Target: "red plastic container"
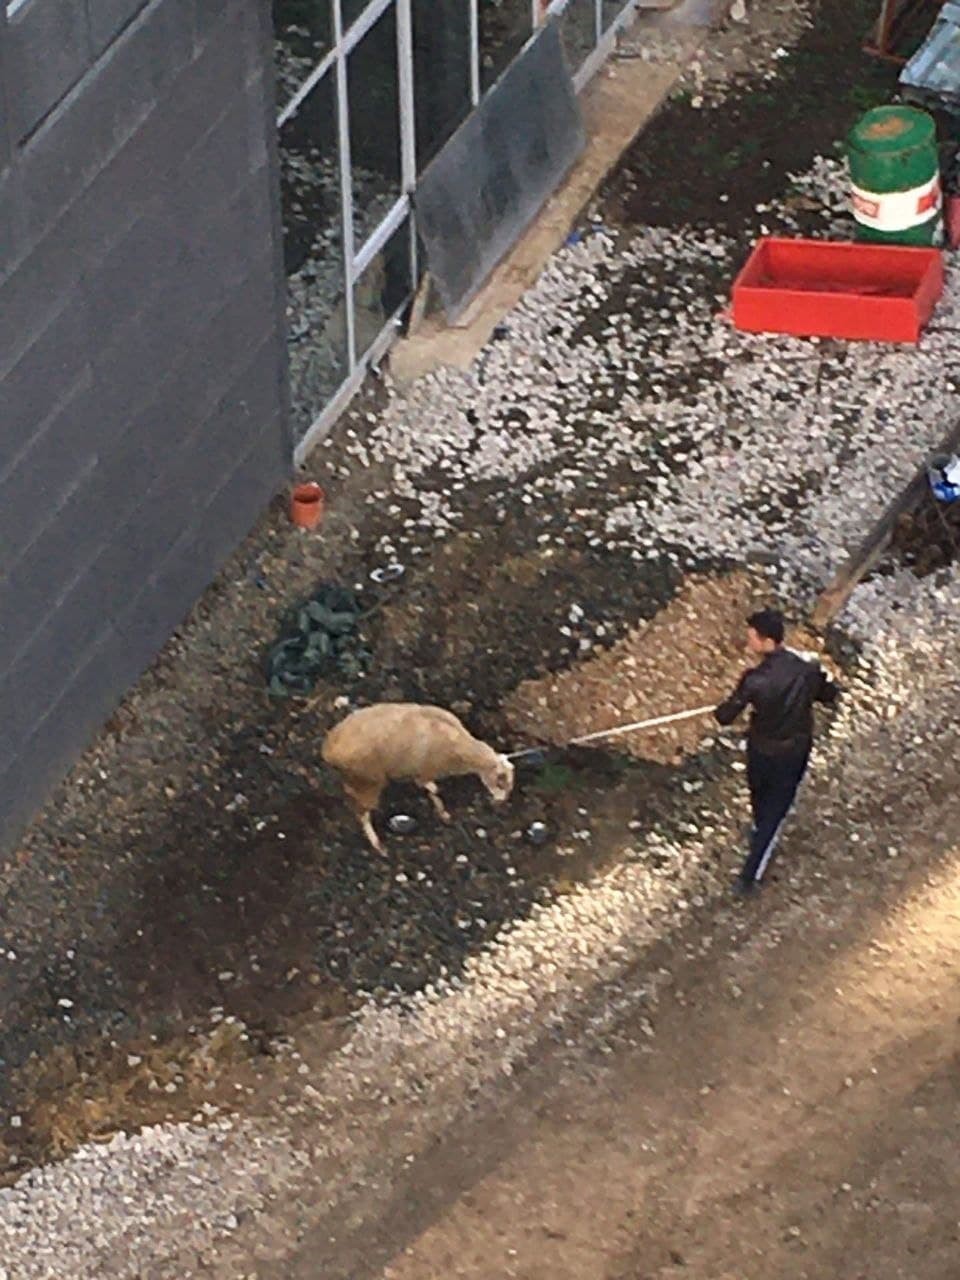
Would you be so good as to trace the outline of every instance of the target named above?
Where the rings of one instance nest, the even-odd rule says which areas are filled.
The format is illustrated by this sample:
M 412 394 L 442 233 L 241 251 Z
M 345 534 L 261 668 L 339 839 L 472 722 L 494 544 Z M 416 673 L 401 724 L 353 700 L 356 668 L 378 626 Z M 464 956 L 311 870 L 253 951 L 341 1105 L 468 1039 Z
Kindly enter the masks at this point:
M 944 288 L 943 258 L 939 249 L 775 238 L 761 239 L 732 286 L 733 323 L 739 330 L 916 344 Z

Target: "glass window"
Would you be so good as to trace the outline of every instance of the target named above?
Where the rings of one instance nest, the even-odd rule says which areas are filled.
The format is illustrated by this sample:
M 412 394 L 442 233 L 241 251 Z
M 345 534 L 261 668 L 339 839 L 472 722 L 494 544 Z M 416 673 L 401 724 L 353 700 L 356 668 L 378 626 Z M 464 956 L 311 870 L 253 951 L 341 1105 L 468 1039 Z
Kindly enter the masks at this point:
M 401 173 L 400 116 L 397 45 L 397 22 L 395 8 L 391 6 L 351 52 L 347 62 L 354 221 L 354 246 L 357 253 L 402 193 Z
M 411 223 L 407 218 L 400 228 L 394 233 L 355 283 L 354 291 L 357 358 L 361 359 L 412 292 L 411 269 Z
M 335 69 L 330 70 L 280 131 L 281 188 L 284 229 L 284 249 L 288 297 L 288 330 L 293 421 L 300 439 L 349 374 L 335 82 Z
M 589 55 L 593 52 L 596 46 L 596 0 L 572 0 L 560 19 L 561 38 L 570 72 L 575 75 Z
M 470 111 L 470 7 L 462 0 L 413 0 L 414 80 L 418 172 L 422 172 Z
M 521 49 L 532 34 L 532 9 L 531 0 L 478 0 L 479 38 L 481 69 L 481 86 L 485 89 L 494 83 Z
M 278 105 L 283 106 L 293 97 L 299 87 L 333 45 L 332 0 L 273 0 L 274 45 L 275 55 Z

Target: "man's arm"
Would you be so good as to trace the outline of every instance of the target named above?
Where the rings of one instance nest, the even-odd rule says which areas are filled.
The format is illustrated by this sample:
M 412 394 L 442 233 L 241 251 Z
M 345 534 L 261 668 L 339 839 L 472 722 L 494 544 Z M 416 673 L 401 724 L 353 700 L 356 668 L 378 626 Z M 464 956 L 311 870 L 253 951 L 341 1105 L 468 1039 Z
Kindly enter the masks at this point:
M 714 715 L 720 726 L 727 726 L 733 723 L 745 709 L 750 701 L 749 679 L 751 673 L 747 672 L 741 678 L 732 695 L 715 709 Z

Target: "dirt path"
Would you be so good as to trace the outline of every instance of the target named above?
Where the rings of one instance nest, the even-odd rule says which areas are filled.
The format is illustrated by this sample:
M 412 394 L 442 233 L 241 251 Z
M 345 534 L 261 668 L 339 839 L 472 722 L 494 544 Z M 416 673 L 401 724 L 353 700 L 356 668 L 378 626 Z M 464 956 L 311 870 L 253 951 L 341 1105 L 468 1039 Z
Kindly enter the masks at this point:
M 865 885 L 827 917 L 803 901 L 768 901 L 744 914 L 721 913 L 715 946 L 675 969 L 671 994 L 661 1002 L 655 1039 L 644 1036 L 636 1010 L 627 1012 L 595 1051 L 560 1073 L 542 1063 L 507 1110 L 447 1139 L 381 1218 L 382 1235 L 398 1243 L 421 1218 L 434 1219 L 381 1268 L 374 1239 L 364 1238 L 366 1266 L 346 1249 L 323 1275 L 409 1280 L 512 1277 L 534 1280 L 756 1280 L 772 1276 L 864 1280 L 939 1280 L 955 1276 L 960 1248 L 955 1192 L 960 1172 L 954 1129 L 960 1093 L 956 1064 L 960 993 L 960 863 L 953 857 L 901 902 L 882 896 L 871 903 Z M 314 1243 L 286 1275 L 316 1275 Z M 688 948 L 701 948 L 702 935 L 687 936 Z

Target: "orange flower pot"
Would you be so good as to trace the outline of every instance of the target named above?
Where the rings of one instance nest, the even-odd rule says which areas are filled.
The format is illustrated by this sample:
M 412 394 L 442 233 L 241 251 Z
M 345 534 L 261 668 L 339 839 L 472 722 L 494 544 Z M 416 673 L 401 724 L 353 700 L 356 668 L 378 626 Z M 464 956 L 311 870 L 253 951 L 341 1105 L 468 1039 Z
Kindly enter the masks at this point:
M 318 526 L 323 516 L 325 505 L 325 492 L 317 482 L 305 482 L 295 486 L 292 492 L 290 507 L 290 517 L 293 524 L 301 529 L 313 529 Z

